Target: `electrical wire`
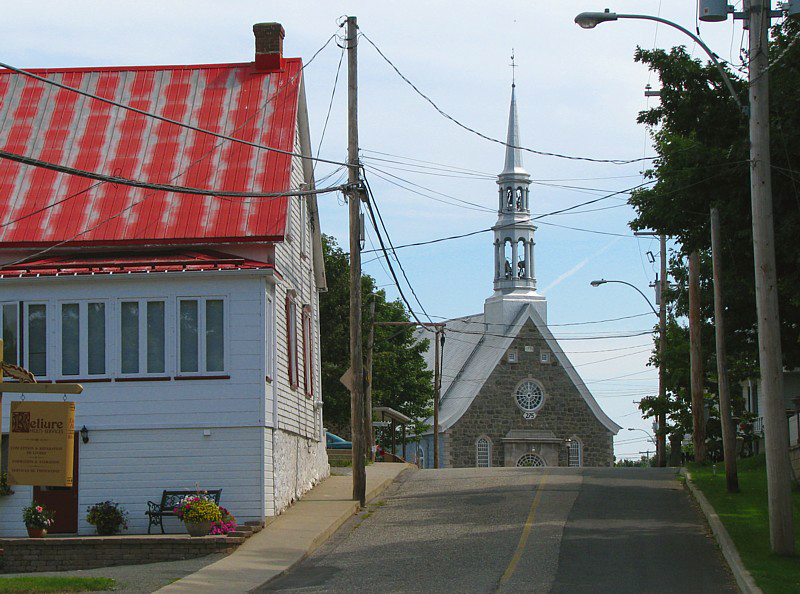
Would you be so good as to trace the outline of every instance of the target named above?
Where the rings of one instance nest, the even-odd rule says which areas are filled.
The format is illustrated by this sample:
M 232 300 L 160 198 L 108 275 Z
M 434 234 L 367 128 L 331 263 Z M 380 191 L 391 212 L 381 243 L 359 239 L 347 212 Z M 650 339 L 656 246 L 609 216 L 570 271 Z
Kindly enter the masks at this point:
M 554 157 L 563 159 L 584 161 L 598 163 L 605 163 L 621 165 L 634 163 L 658 158 L 658 156 L 632 159 L 599 159 L 586 157 L 574 156 L 537 150 L 521 146 L 510 145 L 501 140 L 493 138 L 478 131 L 462 123 L 441 109 L 435 102 L 422 92 L 394 65 L 368 36 L 364 33 L 360 31 L 359 36 L 367 40 L 377 52 L 397 74 L 400 78 L 410 86 L 415 92 L 432 106 L 441 115 L 463 129 L 485 140 L 507 147 L 517 149 L 534 154 L 542 156 Z
M 256 148 L 290 156 L 303 158 L 336 165 L 346 165 L 346 163 L 311 157 L 267 146 L 222 134 L 168 118 L 96 95 L 78 89 L 35 74 L 31 72 L 0 62 L 0 67 L 39 81 L 80 95 L 161 121 L 225 140 L 246 145 Z M 325 43 L 300 70 L 301 73 L 314 59 L 337 35 L 333 34 Z

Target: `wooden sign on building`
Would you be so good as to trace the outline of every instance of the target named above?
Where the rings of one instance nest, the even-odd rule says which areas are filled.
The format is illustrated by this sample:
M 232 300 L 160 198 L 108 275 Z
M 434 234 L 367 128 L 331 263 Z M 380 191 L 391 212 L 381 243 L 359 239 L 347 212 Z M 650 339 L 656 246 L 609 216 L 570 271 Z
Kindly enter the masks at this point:
M 8 483 L 14 485 L 42 485 L 71 487 L 73 483 L 73 467 L 75 402 L 41 402 L 19 401 L 11 403 L 11 409 L 8 472 Z

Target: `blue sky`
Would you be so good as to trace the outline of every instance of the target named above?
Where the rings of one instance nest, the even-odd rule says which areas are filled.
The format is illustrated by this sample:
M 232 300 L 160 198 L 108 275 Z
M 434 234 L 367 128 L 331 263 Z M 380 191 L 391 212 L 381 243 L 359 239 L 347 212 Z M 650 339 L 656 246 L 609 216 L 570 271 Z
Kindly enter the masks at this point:
M 632 58 L 637 45 L 647 48 L 685 45 L 698 57 L 705 57 L 687 36 L 652 22 L 625 20 L 584 31 L 572 22 L 578 12 L 606 8 L 590 0 L 550 2 L 513 1 L 407 2 L 271 1 L 45 1 L 8 3 L 0 27 L 0 61 L 23 67 L 217 63 L 253 60 L 253 22 L 280 21 L 286 29 L 284 54 L 308 60 L 324 46 L 305 72 L 313 144 L 324 158 L 341 161 L 346 159 L 346 58 L 331 100 L 342 50 L 329 37 L 343 34 L 341 15 L 356 15 L 363 35 L 359 48 L 359 135 L 367 177 L 394 246 L 487 230 L 496 221 L 496 175 L 502 170 L 504 149 L 444 117 L 408 85 L 376 51 L 373 43 L 422 93 L 460 124 L 491 138 L 505 140 L 514 53 L 521 145 L 562 158 L 524 152 L 524 165 L 533 178 L 531 207 L 534 217 L 618 192 L 591 205 L 538 220 L 534 266 L 540 291 L 547 296 L 549 325 L 601 406 L 621 426 L 652 430 L 637 412 L 635 400 L 657 391 L 657 371 L 647 366 L 655 317 L 639 293 L 619 283 L 592 288 L 589 281 L 599 278 L 626 280 L 652 298 L 659 248 L 656 239 L 634 238 L 627 225 L 633 215 L 623 191 L 642 183 L 647 160 L 615 165 L 587 160 L 637 160 L 653 155 L 648 129 L 635 123 L 637 114 L 658 100 L 644 97 L 645 84 L 658 88 L 658 79 Z M 401 263 L 424 310 L 435 320 L 479 313 L 492 290 L 491 233 L 397 250 Z M 659 15 L 695 30 L 695 0 L 621 0 L 608 7 L 614 12 Z M 742 24 L 730 22 L 700 25 L 700 35 L 722 59 L 738 63 Z M 347 247 L 347 209 L 339 195 L 327 194 L 319 197 L 322 229 Z M 645 433 L 621 431 L 615 444 L 618 457 L 635 457 L 649 446 Z M 394 299 L 398 295 L 382 260 L 365 253 L 364 267 Z M 332 185 L 340 174 L 322 163 L 317 168 L 318 186 Z M 366 250 L 377 244 L 374 233 L 368 233 Z

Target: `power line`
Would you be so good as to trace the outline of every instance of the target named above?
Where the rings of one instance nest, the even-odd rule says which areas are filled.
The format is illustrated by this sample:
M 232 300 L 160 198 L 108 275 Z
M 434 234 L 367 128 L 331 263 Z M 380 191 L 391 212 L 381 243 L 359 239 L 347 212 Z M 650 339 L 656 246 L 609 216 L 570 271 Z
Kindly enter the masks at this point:
M 236 192 L 147 182 L 116 176 L 87 171 L 52 163 L 6 151 L 0 149 L 0 158 L 18 162 L 22 164 L 55 171 L 60 173 L 112 183 L 150 190 L 193 195 L 240 198 L 272 198 L 284 196 L 302 196 L 343 190 L 347 186 L 338 186 L 329 188 L 280 192 Z
M 337 165 L 346 165 L 346 163 L 312 157 L 263 145 L 253 142 L 233 137 L 189 124 L 168 118 L 96 95 L 84 91 L 35 74 L 31 72 L 0 62 L 0 67 L 53 86 L 117 107 L 137 113 L 141 115 L 222 139 L 281 154 Z M 334 33 L 324 44 L 289 82 L 293 81 L 336 36 Z
M 570 160 L 576 160 L 599 163 L 622 164 L 628 164 L 655 159 L 658 157 L 649 157 L 623 160 L 619 159 L 600 159 L 585 157 L 573 156 L 556 153 L 535 150 L 526 147 L 509 145 L 505 142 L 491 137 L 481 133 L 474 129 L 462 123 L 444 111 L 431 99 L 423 93 L 404 75 L 400 71 L 365 33 L 361 32 L 359 35 L 368 41 L 382 58 L 386 61 L 402 80 L 406 82 L 415 92 L 432 106 L 441 115 L 463 129 L 485 140 L 509 147 L 521 150 L 542 156 L 546 156 L 560 158 Z

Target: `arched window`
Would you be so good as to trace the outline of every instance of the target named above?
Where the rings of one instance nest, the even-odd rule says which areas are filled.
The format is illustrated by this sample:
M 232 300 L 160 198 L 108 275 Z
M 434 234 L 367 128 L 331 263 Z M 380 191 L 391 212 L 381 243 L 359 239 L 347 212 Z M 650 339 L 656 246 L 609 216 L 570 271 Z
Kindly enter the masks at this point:
M 542 467 L 546 466 L 545 461 L 539 456 L 533 453 L 526 453 L 519 458 L 516 463 L 516 467 Z
M 527 276 L 526 271 L 526 242 L 524 238 L 520 238 L 518 241 L 517 257 L 516 272 L 518 278 L 524 278 Z
M 573 436 L 569 441 L 568 454 L 568 466 L 573 467 L 578 467 L 582 466 L 582 445 L 579 439 Z
M 491 442 L 488 437 L 480 436 L 476 442 L 476 467 L 491 467 Z
M 525 205 L 524 204 L 523 193 L 522 186 L 517 186 L 515 193 L 515 202 L 516 210 L 520 211 L 524 209 Z
M 503 274 L 504 278 L 509 279 L 513 278 L 514 271 L 513 270 L 513 250 L 512 243 L 510 238 L 506 238 L 504 241 L 504 249 L 503 253 L 504 263 L 504 272 Z
M 512 210 L 514 203 L 514 198 L 513 191 L 511 186 L 506 188 L 506 210 Z

